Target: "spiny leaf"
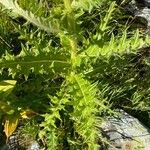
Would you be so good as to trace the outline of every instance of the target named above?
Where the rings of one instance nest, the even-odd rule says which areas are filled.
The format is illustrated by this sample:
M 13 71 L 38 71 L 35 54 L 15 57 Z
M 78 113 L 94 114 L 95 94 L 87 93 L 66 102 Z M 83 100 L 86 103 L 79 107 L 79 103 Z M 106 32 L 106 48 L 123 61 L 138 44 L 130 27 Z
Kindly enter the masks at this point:
M 61 121 L 60 111 L 65 110 L 65 108 L 66 104 L 70 101 L 66 98 L 63 98 L 64 93 L 64 89 L 63 86 L 59 93 L 57 93 L 57 96 L 49 96 L 49 97 L 51 101 L 51 105 L 52 105 L 49 110 L 50 110 L 50 112 L 44 115 L 45 119 L 45 121 L 40 125 L 44 128 L 43 129 L 40 133 L 39 135 L 40 137 L 45 139 L 46 140 L 48 144 L 50 149 L 54 149 L 58 146 L 59 138 L 60 134 L 59 136 L 59 130 L 56 125 L 56 120 L 60 120 Z
M 88 10 L 90 12 L 94 6 L 96 6 L 101 3 L 100 2 L 99 0 L 81 0 L 83 1 L 77 0 L 79 1 L 73 1 L 72 4 L 73 8 L 80 9 Z
M 1 59 L 0 60 L 0 68 L 9 68 L 10 73 L 14 75 L 17 73 L 21 73 L 20 72 L 26 75 L 27 75 L 32 71 L 30 70 L 34 70 L 34 72 L 39 73 L 50 72 L 52 73 L 57 72 L 64 73 L 62 72 L 67 72 L 68 68 L 70 64 L 67 59 L 63 56 L 58 54 L 58 55 L 52 54 L 54 55 L 50 54 L 43 53 L 36 56 L 29 55 L 17 57 L 11 57 L 11 55 L 7 54 Z
M 96 90 L 95 85 L 90 84 L 87 80 L 83 79 L 84 78 L 80 75 L 76 74 L 73 73 L 68 79 L 70 84 L 69 89 L 72 100 L 72 104 L 74 109 L 73 114 L 72 112 L 71 117 L 75 122 L 75 127 L 76 131 L 86 142 L 90 150 L 91 149 L 98 149 L 98 145 L 96 143 L 97 132 L 95 127 L 96 121 L 95 115 L 96 111 Z
M 56 28 L 52 27 L 53 26 L 49 23 L 45 21 L 47 20 L 41 17 L 37 17 L 31 12 L 23 10 L 19 5 L 18 6 L 17 0 L 15 0 L 15 2 L 12 0 L 0 0 L 0 3 L 4 5 L 7 9 L 11 10 L 15 13 L 17 13 L 19 15 L 23 17 L 28 21 L 32 23 L 41 29 L 46 31 L 49 32 L 56 33 L 58 32 L 58 28 L 54 27 Z
M 142 47 L 145 43 L 146 45 L 146 41 L 144 41 L 144 39 L 140 37 L 139 31 L 137 30 L 133 35 L 132 37 L 128 38 L 127 37 L 127 31 L 124 31 L 122 36 L 120 37 L 114 37 L 114 34 L 111 35 L 111 37 L 110 41 L 106 41 L 106 43 L 102 43 L 104 44 L 100 47 L 98 45 L 94 44 L 95 45 L 90 45 L 85 51 L 80 54 L 81 57 L 86 57 L 87 54 L 89 57 L 93 57 L 98 58 L 100 56 L 104 56 L 105 58 L 109 58 L 111 56 L 115 53 L 121 55 L 127 52 L 137 52 L 137 48 L 140 47 Z
M 107 26 L 108 22 L 112 19 L 112 13 L 114 12 L 116 4 L 114 3 L 116 2 L 112 2 L 108 10 L 108 12 L 105 16 L 101 22 L 99 29 L 103 32 L 108 29 L 108 24 Z

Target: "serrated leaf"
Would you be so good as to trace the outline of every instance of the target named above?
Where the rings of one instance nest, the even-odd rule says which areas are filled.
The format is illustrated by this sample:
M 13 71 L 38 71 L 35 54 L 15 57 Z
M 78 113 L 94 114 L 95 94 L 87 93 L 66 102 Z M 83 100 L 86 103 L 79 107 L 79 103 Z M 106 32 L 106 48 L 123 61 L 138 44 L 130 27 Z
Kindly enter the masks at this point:
M 72 89 L 70 90 L 70 94 L 72 98 L 72 104 L 74 109 L 71 115 L 71 118 L 74 120 L 75 124 L 74 122 L 76 132 L 86 141 L 89 147 L 91 147 L 93 144 L 97 149 L 97 145 L 95 141 L 96 135 L 95 125 L 96 121 L 95 114 L 97 110 L 95 106 L 96 106 L 96 93 L 97 89 L 96 88 L 96 84 L 92 84 L 83 78 L 83 76 L 79 74 L 76 74 L 72 73 L 71 76 L 68 77 L 68 82 L 70 83 L 70 87 L 67 88 L 70 88 L 68 89 L 73 88 L 73 91 Z
M 0 0 L 0 3 L 4 5 L 7 9 L 11 10 L 15 13 L 16 13 L 21 16 L 23 17 L 33 24 L 37 26 L 41 29 L 46 31 L 47 32 L 51 32 L 55 33 L 58 32 L 58 27 L 56 30 L 56 26 L 54 29 L 52 26 L 50 23 L 51 22 L 47 22 L 43 19 L 45 18 L 39 17 L 35 17 L 35 15 L 31 12 L 23 10 L 19 5 L 18 6 L 17 0 L 13 1 L 14 0 Z
M 108 29 L 108 25 L 107 27 L 108 22 L 112 19 L 112 13 L 114 12 L 116 4 L 115 2 L 112 2 L 108 10 L 108 11 L 103 19 L 102 19 L 99 29 L 103 32 Z
M 32 69 L 35 73 L 39 73 L 43 74 L 45 71 L 46 73 L 49 72 L 54 73 L 58 71 L 58 72 L 62 73 L 68 71 L 70 64 L 66 57 L 63 55 L 59 54 L 55 54 L 49 53 L 51 54 L 44 53 L 40 53 L 40 54 L 36 56 L 32 55 L 20 56 L 12 58 L 7 56 L 10 54 L 8 54 L 0 60 L 0 67 L 1 69 L 5 68 L 9 68 L 9 72 L 14 76 L 16 73 L 20 73 L 20 72 L 25 75 L 28 75 L 31 71 Z

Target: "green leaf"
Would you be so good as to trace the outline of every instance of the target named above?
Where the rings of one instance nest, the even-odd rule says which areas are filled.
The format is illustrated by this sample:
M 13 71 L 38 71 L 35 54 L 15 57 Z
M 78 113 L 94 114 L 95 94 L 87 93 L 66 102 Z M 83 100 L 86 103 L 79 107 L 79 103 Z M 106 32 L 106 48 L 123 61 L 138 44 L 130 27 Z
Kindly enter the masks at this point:
M 82 75 L 72 73 L 71 76 L 68 77 L 68 84 L 71 86 L 68 86 L 68 89 L 70 93 L 71 99 L 71 103 L 74 109 L 72 115 L 71 113 L 71 118 L 73 119 L 75 123 L 74 124 L 76 132 L 82 137 L 84 141 L 88 146 L 89 149 L 93 149 L 94 148 L 95 150 L 98 149 L 98 146 L 96 142 L 97 134 L 97 132 L 95 126 L 97 121 L 95 115 L 97 111 L 96 106 L 97 97 L 96 94 L 97 93 L 96 84 L 92 84 L 83 78 Z
M 45 19 L 41 17 L 37 17 L 31 12 L 23 10 L 19 5 L 18 6 L 17 0 L 15 0 L 15 2 L 12 0 L 0 0 L 0 3 L 4 5 L 7 9 L 11 10 L 15 13 L 23 17 L 28 21 L 32 23 L 41 29 L 46 31 L 47 32 L 58 33 L 58 27 L 57 29 L 55 25 L 55 28 L 51 26 L 53 25 L 50 24 L 50 22 L 46 22 L 46 19 Z
M 83 9 L 88 11 L 91 12 L 91 11 L 93 8 L 93 7 L 98 5 L 99 3 L 100 5 L 100 1 L 98 0 L 84 0 L 80 1 L 81 0 L 77 1 L 73 1 L 72 4 L 73 8 L 79 9 Z
M 14 108 L 7 104 L 8 103 L 0 100 L 0 112 L 4 112 L 2 113 L 10 115 L 14 114 L 15 110 Z
M 0 94 L 1 92 L 5 94 L 6 97 L 9 93 L 10 94 L 14 87 L 16 83 L 16 81 L 14 80 L 3 80 L 5 81 L 1 81 L 0 84 Z
M 35 73 L 41 73 L 41 74 L 50 72 L 51 73 L 63 73 L 68 71 L 70 64 L 66 57 L 62 55 L 58 54 L 51 54 L 53 53 L 47 54 L 46 52 L 44 53 L 40 53 L 40 54 L 36 56 L 32 55 L 29 55 L 13 57 L 11 55 L 7 54 L 1 59 L 0 60 L 0 67 L 1 69 L 5 68 L 9 68 L 10 74 L 14 75 L 13 76 L 17 73 L 21 73 L 27 75 L 31 72 L 32 69 Z
M 108 23 L 112 18 L 112 15 L 115 9 L 116 3 L 114 2 L 112 2 L 105 16 L 102 20 L 100 24 L 100 28 L 99 26 L 100 31 L 104 32 L 106 30 L 109 28 Z

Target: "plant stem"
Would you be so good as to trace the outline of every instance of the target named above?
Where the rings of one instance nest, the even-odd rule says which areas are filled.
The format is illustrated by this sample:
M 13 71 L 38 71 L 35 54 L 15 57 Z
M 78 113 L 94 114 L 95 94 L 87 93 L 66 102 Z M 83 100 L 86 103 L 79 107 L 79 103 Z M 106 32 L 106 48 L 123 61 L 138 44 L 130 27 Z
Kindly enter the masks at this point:
M 75 15 L 71 6 L 71 0 L 64 0 L 64 6 L 67 14 L 65 15 L 67 15 L 68 27 L 69 34 L 73 35 L 71 36 L 72 38 L 70 40 L 71 56 L 72 70 L 75 70 L 76 66 L 76 61 L 77 47 L 77 43 L 75 35 L 76 31 Z

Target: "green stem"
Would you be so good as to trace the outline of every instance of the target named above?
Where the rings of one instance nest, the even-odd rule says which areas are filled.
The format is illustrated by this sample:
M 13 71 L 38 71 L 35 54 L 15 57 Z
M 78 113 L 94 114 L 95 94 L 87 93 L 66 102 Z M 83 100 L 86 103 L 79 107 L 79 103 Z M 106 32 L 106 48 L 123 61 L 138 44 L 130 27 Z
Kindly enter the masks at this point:
M 72 11 L 71 4 L 71 0 L 64 0 L 64 4 L 65 8 L 67 11 L 67 12 L 71 13 Z
M 76 66 L 76 62 L 77 52 L 77 43 L 75 39 L 74 38 L 70 40 L 71 52 L 71 60 L 72 66 L 72 70 L 75 70 Z
M 70 40 L 71 55 L 72 69 L 73 70 L 75 70 L 76 66 L 76 62 L 77 50 L 77 44 L 75 36 L 76 28 L 75 15 L 71 6 L 71 1 L 73 0 L 64 0 L 64 5 L 67 15 L 66 13 L 67 17 L 68 25 L 68 29 L 69 33 L 73 36 L 72 37 Z

